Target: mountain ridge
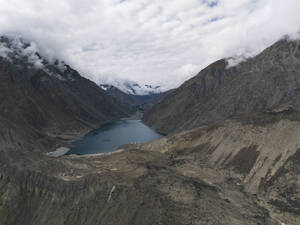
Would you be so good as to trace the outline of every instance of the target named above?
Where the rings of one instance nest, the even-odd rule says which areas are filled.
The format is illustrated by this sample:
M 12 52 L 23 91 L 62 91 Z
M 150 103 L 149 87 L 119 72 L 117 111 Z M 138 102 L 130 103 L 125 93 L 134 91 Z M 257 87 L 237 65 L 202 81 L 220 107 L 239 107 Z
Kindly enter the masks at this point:
M 144 118 L 144 122 L 163 133 L 167 133 L 179 131 L 188 128 L 193 128 L 202 125 L 208 124 L 214 121 L 221 121 L 231 117 L 253 112 L 257 112 L 278 107 L 294 100 L 299 94 L 300 87 L 299 80 L 298 71 L 300 64 L 299 58 L 300 54 L 299 41 L 281 40 L 268 48 L 255 57 L 243 62 L 236 66 L 230 67 L 225 59 L 216 62 L 203 69 L 198 75 L 187 81 L 158 104 L 147 113 Z M 175 124 L 170 122 L 175 120 Z

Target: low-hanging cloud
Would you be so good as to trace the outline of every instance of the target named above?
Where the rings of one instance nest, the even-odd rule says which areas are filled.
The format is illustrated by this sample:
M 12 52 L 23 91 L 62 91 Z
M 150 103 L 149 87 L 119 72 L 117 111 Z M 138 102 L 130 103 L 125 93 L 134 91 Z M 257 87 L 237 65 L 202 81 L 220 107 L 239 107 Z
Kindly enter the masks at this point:
M 197 73 L 201 69 L 210 63 L 221 58 L 230 57 L 237 59 L 254 55 L 286 34 L 295 35 L 300 27 L 300 1 L 296 0 L 166 0 L 88 0 L 84 1 L 76 0 L 29 0 L 25 1 L 19 0 L 0 0 L 0 33 L 11 34 L 18 34 L 37 42 L 43 54 L 51 58 L 59 57 L 77 69 L 85 76 L 99 83 L 104 80 L 122 79 L 157 85 L 162 85 L 166 88 L 173 88 Z
M 26 58 L 31 65 L 32 65 L 36 68 L 44 68 L 43 61 L 43 59 L 36 54 L 40 52 L 35 42 L 31 42 L 23 39 L 17 36 L 6 36 L 4 37 L 0 37 L 1 38 L 0 47 L 0 56 L 12 62 L 14 58 Z

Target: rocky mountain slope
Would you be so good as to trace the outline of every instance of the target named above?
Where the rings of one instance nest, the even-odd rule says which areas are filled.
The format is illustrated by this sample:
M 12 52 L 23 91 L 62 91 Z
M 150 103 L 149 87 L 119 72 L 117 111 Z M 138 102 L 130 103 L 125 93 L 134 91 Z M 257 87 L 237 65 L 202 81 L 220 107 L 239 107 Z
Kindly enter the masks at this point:
M 271 217 L 282 224 L 299 224 L 300 218 L 300 178 L 299 174 L 300 144 L 299 138 L 300 132 L 300 112 L 292 110 L 278 110 L 271 112 L 257 113 L 231 119 L 212 126 L 204 126 L 190 130 L 185 131 L 138 147 L 144 151 L 157 151 L 169 155 L 173 161 L 172 165 L 179 171 L 189 177 L 198 178 L 203 180 L 212 185 L 223 186 L 222 190 L 226 192 L 227 181 L 232 181 L 239 187 L 242 193 L 246 193 L 253 194 L 257 200 L 257 204 L 269 210 Z M 230 195 L 228 199 L 232 203 Z
M 153 224 L 188 224 L 211 225 L 215 224 L 228 225 L 264 224 L 280 225 L 284 224 L 297 225 L 300 219 L 299 206 L 299 192 L 300 182 L 298 170 L 299 152 L 300 112 L 284 110 L 277 112 L 261 113 L 233 119 L 211 126 L 206 126 L 186 131 L 144 144 L 122 146 L 119 151 L 109 155 L 80 157 L 72 156 L 64 156 L 60 158 L 50 158 L 42 154 L 19 151 L 17 146 L 6 151 L 2 148 L 0 162 L 1 169 L 0 182 L 0 224 L 10 225 L 65 224 L 69 225 L 78 224 L 146 225 Z
M 235 116 L 272 109 L 288 103 L 294 104 L 293 101 L 298 106 L 297 101 L 300 90 L 300 52 L 299 41 L 281 40 L 265 50 L 257 56 L 232 67 L 228 67 L 227 60 L 221 60 L 214 63 L 203 70 L 196 76 L 186 82 L 148 112 L 145 116 L 144 121 L 162 133 L 170 133 L 207 124 L 209 124 Z
M 106 225 L 139 225 L 162 224 L 178 225 L 187 224 L 199 224 L 203 225 L 222 224 L 226 225 L 237 224 L 241 225 L 264 224 L 280 224 L 269 216 L 267 210 L 259 206 L 254 198 L 240 192 L 240 187 L 229 181 L 224 184 L 225 188 L 221 185 L 209 184 L 200 177 L 194 177 L 177 169 L 178 162 L 171 159 L 170 155 L 157 152 L 143 151 L 133 149 L 119 153 L 100 157 L 80 158 L 65 157 L 58 159 L 50 159 L 43 156 L 32 155 L 28 158 L 14 160 L 14 166 L 1 168 L 0 189 L 0 224 L 11 225 L 50 225 L 54 224 L 79 225 L 101 224 Z M 1 157 L 1 165 L 7 159 Z
M 37 136 L 46 136 L 50 138 L 57 135 L 64 134 L 72 134 L 99 126 L 127 115 L 127 110 L 118 103 L 94 83 L 80 76 L 80 74 L 64 63 L 59 61 L 50 62 L 45 58 L 40 55 L 34 44 L 20 38 L 2 37 L 0 38 L 2 58 L 0 56 L 0 117 L 5 129 L 1 129 L 2 135 L 7 135 L 7 129 L 26 130 L 28 135 L 32 133 L 34 137 Z M 15 133 L 11 138 L 15 138 Z

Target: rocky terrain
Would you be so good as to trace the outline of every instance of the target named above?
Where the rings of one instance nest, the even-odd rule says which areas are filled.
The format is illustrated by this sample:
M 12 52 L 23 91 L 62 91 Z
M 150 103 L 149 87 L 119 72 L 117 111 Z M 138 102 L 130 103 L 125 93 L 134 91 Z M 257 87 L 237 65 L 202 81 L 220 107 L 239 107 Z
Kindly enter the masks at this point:
M 135 224 L 139 225 L 148 224 L 241 224 L 279 224 L 299 225 L 299 150 L 300 116 L 299 112 L 282 111 L 280 112 L 264 113 L 228 120 L 215 126 L 200 127 L 145 144 L 122 146 L 117 153 L 82 157 L 74 156 L 65 156 L 58 158 L 52 158 L 34 151 L 24 151 L 15 147 L 1 150 L 0 211 L 0 224 L 50 224 Z
M 299 105 L 300 75 L 300 52 L 299 41 L 294 41 L 283 39 L 265 50 L 260 54 L 243 62 L 236 66 L 229 66 L 227 60 L 224 59 L 216 62 L 204 69 L 195 77 L 187 81 L 181 86 L 170 94 L 162 101 L 154 107 L 145 115 L 144 122 L 153 127 L 162 133 L 170 133 L 207 124 L 218 122 L 235 116 L 272 109 L 285 104 L 294 104 Z
M 252 194 L 257 199 L 257 204 L 269 210 L 269 215 L 282 224 L 299 224 L 300 218 L 300 191 L 299 161 L 300 143 L 299 139 L 300 131 L 300 112 L 292 110 L 283 110 L 281 111 L 260 113 L 239 117 L 224 121 L 213 126 L 205 126 L 185 131 L 138 147 L 145 151 L 157 151 L 168 155 L 173 161 L 172 165 L 179 171 L 189 177 L 194 177 L 199 178 L 212 185 L 221 185 L 221 190 L 226 192 L 228 181 L 233 182 L 240 187 L 240 192 Z M 230 194 L 227 199 L 232 202 Z
M 216 62 L 156 105 L 163 107 L 155 125 L 152 116 L 160 110 L 156 106 L 146 117 L 147 122 L 167 133 L 179 130 L 184 130 L 155 141 L 143 144 L 121 146 L 115 153 L 90 156 L 72 156 L 52 157 L 46 153 L 61 146 L 68 146 L 70 142 L 94 127 L 126 115 L 128 111 L 92 82 L 81 77 L 78 73 L 67 66 L 61 71 L 60 62 L 53 64 L 42 61 L 42 68 L 38 65 L 39 54 L 35 54 L 35 67 L 23 53 L 21 58 L 15 54 L 0 57 L 0 109 L 0 225 L 124 225 L 298 225 L 300 220 L 300 179 L 299 174 L 300 150 L 300 113 L 298 109 L 299 102 L 297 97 L 298 71 L 297 56 L 298 42 L 281 41 L 254 58 L 236 67 L 227 68 L 225 61 Z M 6 38 L 1 41 L 9 49 L 14 48 Z M 172 116 L 168 119 L 166 106 Z M 183 109 L 176 108 L 181 102 Z M 247 72 L 240 75 L 238 70 Z M 254 96 L 253 87 L 258 91 Z

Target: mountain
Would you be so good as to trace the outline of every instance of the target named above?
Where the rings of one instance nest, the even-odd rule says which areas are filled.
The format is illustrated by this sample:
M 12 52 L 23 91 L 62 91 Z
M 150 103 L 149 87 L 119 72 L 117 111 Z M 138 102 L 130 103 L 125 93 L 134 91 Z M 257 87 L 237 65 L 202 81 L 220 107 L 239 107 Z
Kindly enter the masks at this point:
M 187 81 L 177 89 L 172 92 L 159 103 L 152 108 L 144 117 L 144 122 L 150 125 L 162 133 L 170 133 L 207 124 L 219 122 L 232 117 L 257 112 L 274 109 L 281 106 L 299 108 L 300 80 L 300 52 L 299 41 L 294 41 L 283 39 L 271 46 L 255 57 L 249 59 L 235 66 L 230 66 L 227 60 L 223 59 L 216 62 L 201 71 L 198 75 Z
M 300 112 L 292 109 L 283 109 L 275 111 L 252 113 L 223 121 L 180 132 L 146 144 L 128 147 L 128 149 L 137 149 L 143 152 L 158 152 L 164 155 L 168 155 L 170 160 L 168 165 L 185 176 L 195 179 L 202 180 L 220 190 L 219 194 L 226 202 L 239 205 L 237 212 L 256 208 L 249 204 L 249 198 L 253 200 L 267 215 L 274 219 L 274 224 L 298 225 L 300 220 L 300 178 L 299 174 L 300 164 L 300 143 L 299 139 L 300 131 Z M 177 197 L 182 196 L 187 193 L 192 192 L 192 188 L 179 188 L 177 183 L 173 184 L 166 192 L 173 197 L 172 191 L 182 191 Z M 246 222 L 236 221 L 231 224 L 246 224 Z M 214 224 L 226 224 L 226 220 L 217 222 Z M 261 217 L 253 214 L 247 218 Z M 217 219 L 220 214 L 214 209 Z M 260 224 L 268 224 L 267 219 Z M 230 218 L 237 218 L 232 214 Z
M 272 66 L 266 56 L 260 58 L 267 67 L 248 67 L 249 71 L 256 71 L 257 79 L 253 76 L 238 89 L 235 82 L 240 82 L 244 79 L 233 79 L 237 67 L 227 68 L 223 60 L 211 66 L 210 70 L 213 76 L 205 75 L 203 93 L 198 91 L 198 85 L 191 85 L 195 89 L 189 90 L 190 98 L 169 99 L 175 94 L 177 96 L 182 87 L 169 94 L 159 105 L 178 105 L 177 101 L 191 101 L 187 110 L 197 106 L 193 96 L 207 96 L 230 81 L 234 90 L 238 91 L 243 99 L 248 99 L 243 90 L 252 88 L 260 82 L 266 87 L 274 88 L 273 79 L 267 79 L 271 71 L 278 73 L 277 68 L 282 68 L 282 77 L 276 76 L 276 87 L 283 87 L 276 94 L 264 98 L 268 102 L 269 98 L 277 100 L 289 85 L 291 94 L 284 97 L 284 103 L 279 103 L 268 109 L 258 112 L 254 110 L 225 119 L 225 113 L 218 117 L 204 114 L 208 120 L 199 127 L 182 131 L 148 143 L 122 146 L 114 153 L 99 155 L 49 157 L 46 153 L 60 146 L 67 146 L 92 128 L 126 115 L 127 109 L 123 107 L 97 85 L 82 77 L 74 70 L 62 62 L 50 62 L 32 48 L 26 50 L 26 41 L 1 38 L 0 75 L 0 225 L 51 225 L 56 224 L 75 225 L 151 225 L 155 224 L 176 225 L 188 224 L 205 225 L 251 225 L 255 224 L 274 225 L 298 225 L 300 218 L 299 192 L 300 188 L 299 165 L 299 151 L 300 117 L 297 94 L 293 92 L 296 79 L 285 79 L 300 71 L 297 65 L 297 54 L 287 52 L 287 46 L 294 51 L 296 42 L 284 41 L 277 43 L 277 55 L 271 52 L 269 57 L 277 59 Z M 175 115 L 169 122 L 171 127 L 176 127 L 176 123 L 180 122 Z M 231 93 L 230 85 L 221 93 L 226 97 L 227 92 Z M 212 105 L 217 109 L 227 103 L 220 101 L 218 106 Z M 266 69 L 263 77 L 256 69 Z M 257 93 L 260 98 L 269 93 L 267 89 L 263 94 Z M 222 75 L 225 71 L 231 71 L 225 79 Z M 231 98 L 227 96 L 229 103 L 236 104 Z M 184 117 L 186 110 L 180 110 Z M 239 67 L 250 62 L 243 62 Z M 197 118 L 199 115 L 188 114 Z
M 161 86 L 156 85 L 142 84 L 138 84 L 137 82 L 126 80 L 118 79 L 120 80 L 114 80 L 110 82 L 102 83 L 99 85 L 105 90 L 112 86 L 129 95 L 137 95 L 142 96 L 147 95 L 158 94 L 164 92 Z
M 51 62 L 38 51 L 37 46 L 33 43 L 20 38 L 2 36 L 0 39 L 0 50 L 1 54 L 0 61 L 0 110 L 1 123 L 4 123 L 1 132 L 5 139 L 9 139 L 9 130 L 12 129 L 11 134 L 11 139 L 14 139 L 18 133 L 24 132 L 27 138 L 20 138 L 17 142 L 23 140 L 27 143 L 31 140 L 44 136 L 50 138 L 61 134 L 66 135 L 76 134 L 102 125 L 127 115 L 127 109 L 123 107 L 104 91 L 91 81 L 82 77 L 79 73 L 63 62 L 56 60 Z
M 100 85 L 107 93 L 113 97 L 120 103 L 123 105 L 131 108 L 133 112 L 137 110 L 139 110 L 143 112 L 148 110 L 163 99 L 166 95 L 172 92 L 172 90 L 167 91 L 158 93 L 155 93 L 149 92 L 145 95 L 129 94 L 111 85 Z

